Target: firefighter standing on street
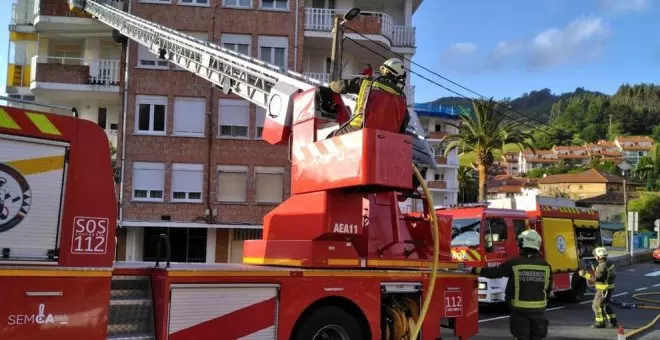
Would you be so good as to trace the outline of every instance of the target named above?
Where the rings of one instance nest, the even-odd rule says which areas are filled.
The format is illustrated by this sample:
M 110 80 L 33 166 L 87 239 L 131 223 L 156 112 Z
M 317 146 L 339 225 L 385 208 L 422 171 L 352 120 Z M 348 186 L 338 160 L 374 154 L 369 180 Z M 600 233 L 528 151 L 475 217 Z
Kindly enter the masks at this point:
M 608 253 L 606 247 L 599 247 L 594 249 L 593 254 L 599 263 L 594 270 L 593 278 L 595 282 L 596 293 L 595 293 L 592 306 L 595 316 L 595 322 L 591 327 L 600 328 L 606 327 L 606 320 L 609 320 L 611 327 L 618 327 L 616 316 L 611 306 L 611 298 L 615 288 L 616 271 L 613 263 L 608 262 Z M 591 279 L 592 275 L 580 269 L 579 275 L 587 280 Z
M 380 76 L 374 79 L 367 77 L 359 77 L 348 80 L 338 80 L 330 82 L 330 87 L 332 91 L 339 94 L 352 93 L 358 95 L 355 112 L 349 122 L 333 133 L 334 136 L 356 131 L 362 128 L 366 110 L 369 105 L 368 119 L 372 127 L 390 131 L 404 133 L 409 119 L 405 97 L 402 90 L 405 84 L 405 71 L 403 63 L 399 59 L 393 58 L 384 62 L 379 68 Z
M 548 322 L 545 316 L 545 311 L 552 286 L 552 268 L 540 255 L 540 249 L 542 241 L 541 236 L 533 229 L 522 231 L 518 237 L 518 246 L 521 253 L 520 257 L 509 260 L 497 267 L 483 268 L 474 268 L 473 273 L 483 277 L 494 279 L 504 277 L 509 277 L 506 288 L 506 301 L 510 308 L 510 331 L 514 338 L 520 340 L 534 340 L 546 338 L 548 330 Z

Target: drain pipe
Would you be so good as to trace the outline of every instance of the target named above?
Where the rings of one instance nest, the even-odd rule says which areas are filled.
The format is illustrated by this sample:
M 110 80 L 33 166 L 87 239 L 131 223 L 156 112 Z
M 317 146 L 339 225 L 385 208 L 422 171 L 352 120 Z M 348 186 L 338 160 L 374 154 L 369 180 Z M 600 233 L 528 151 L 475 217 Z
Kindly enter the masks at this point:
M 120 186 L 119 199 L 119 226 L 123 227 L 123 217 L 124 195 L 125 162 L 126 148 L 126 124 L 128 104 L 129 66 L 130 68 L 130 40 L 127 40 L 126 45 L 125 70 L 123 92 L 123 102 L 122 125 L 121 152 Z M 132 1 L 129 1 L 127 11 L 130 15 L 131 9 Z
M 299 15 L 299 0 L 296 0 L 295 24 L 294 37 L 294 68 L 295 72 L 299 72 L 297 68 L 298 43 L 298 35 L 299 29 L 298 25 Z

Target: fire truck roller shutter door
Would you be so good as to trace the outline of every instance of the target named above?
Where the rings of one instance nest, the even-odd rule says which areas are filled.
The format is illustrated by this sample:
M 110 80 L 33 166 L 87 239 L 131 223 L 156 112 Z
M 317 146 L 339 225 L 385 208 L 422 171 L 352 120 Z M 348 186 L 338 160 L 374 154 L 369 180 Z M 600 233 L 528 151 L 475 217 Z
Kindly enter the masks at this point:
M 548 218 L 542 218 L 543 234 L 542 235 L 546 260 L 551 266 L 554 272 L 559 271 L 574 271 L 578 269 L 578 262 L 575 233 L 572 219 Z

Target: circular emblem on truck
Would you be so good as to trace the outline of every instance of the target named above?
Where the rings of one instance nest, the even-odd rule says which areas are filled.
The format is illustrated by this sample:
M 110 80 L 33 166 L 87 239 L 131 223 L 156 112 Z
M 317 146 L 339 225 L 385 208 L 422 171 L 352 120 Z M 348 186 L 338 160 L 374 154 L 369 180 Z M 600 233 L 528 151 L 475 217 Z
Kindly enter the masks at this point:
M 561 235 L 558 235 L 556 239 L 556 245 L 557 249 L 560 253 L 564 253 L 566 250 L 566 242 L 565 238 Z
M 15 169 L 4 163 L 0 163 L 0 233 L 4 232 L 11 229 L 20 223 L 25 217 L 29 210 L 31 202 L 31 192 L 27 180 Z

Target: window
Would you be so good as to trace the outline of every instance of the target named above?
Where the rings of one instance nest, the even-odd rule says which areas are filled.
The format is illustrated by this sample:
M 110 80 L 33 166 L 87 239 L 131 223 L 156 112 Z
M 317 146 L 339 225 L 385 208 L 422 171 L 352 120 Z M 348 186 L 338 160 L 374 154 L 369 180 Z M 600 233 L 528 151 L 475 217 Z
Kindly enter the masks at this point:
M 198 6 L 208 7 L 209 5 L 209 1 L 211 0 L 179 0 L 179 4 L 181 5 Z
M 248 138 L 249 114 L 249 104 L 246 100 L 226 99 L 219 99 L 219 137 L 228 138 Z
M 288 0 L 261 0 L 261 8 L 264 9 L 288 10 Z
M 164 69 L 168 69 L 168 61 L 161 59 L 157 55 L 153 53 L 145 46 L 141 44 L 138 44 L 138 63 L 137 67 L 142 68 Z
M 137 96 L 136 101 L 136 110 L 135 133 L 146 134 L 165 135 L 167 97 L 153 96 Z
M 234 7 L 251 8 L 252 6 L 251 1 L 253 0 L 223 0 L 223 5 L 227 7 Z
M 258 58 L 264 61 L 280 67 L 285 71 L 287 69 L 288 41 L 288 37 L 264 36 L 260 36 L 258 40 L 259 44 L 259 54 Z
M 261 203 L 277 203 L 282 202 L 284 194 L 284 168 L 280 167 L 255 167 L 255 201 Z
M 266 115 L 266 110 L 260 107 L 256 107 L 255 122 L 256 127 L 255 134 L 255 139 L 261 139 L 262 137 Z
M 204 172 L 202 164 L 190 164 L 174 163 L 172 166 L 172 201 L 202 202 L 203 178 Z
M 335 0 L 313 0 L 312 3 L 312 7 L 315 8 L 321 8 L 334 9 L 335 7 Z
M 173 134 L 177 136 L 203 137 L 205 134 L 205 108 L 206 100 L 203 98 L 196 98 L 178 97 L 174 99 L 174 111 Z
M 143 261 L 153 261 L 165 259 L 166 251 L 165 247 L 161 247 L 160 252 L 162 253 L 158 254 L 158 244 L 160 241 L 160 235 L 164 234 L 168 235 L 170 242 L 171 262 L 190 262 L 203 263 L 206 261 L 207 239 L 208 228 L 173 228 L 151 227 L 149 228 L 144 228 Z
M 105 108 L 99 107 L 97 110 L 97 122 L 100 127 L 105 130 L 107 125 L 107 109 Z
M 501 218 L 490 218 L 487 220 L 487 224 L 489 227 L 488 234 L 492 235 L 492 240 L 494 243 L 504 241 L 507 239 L 507 226 L 505 220 Z
M 217 171 L 217 201 L 222 202 L 247 202 L 247 166 L 218 166 Z
M 133 176 L 132 180 L 133 196 L 133 200 L 138 201 L 163 201 L 164 181 L 165 163 L 137 162 L 133 162 Z
M 516 238 L 526 229 L 525 222 L 524 220 L 514 219 L 513 221 L 515 236 Z
M 222 47 L 226 48 L 245 55 L 251 56 L 251 35 L 226 34 L 222 34 L 221 39 L 221 43 Z
M 149 3 L 166 4 L 171 4 L 171 0 L 138 0 L 139 3 Z

